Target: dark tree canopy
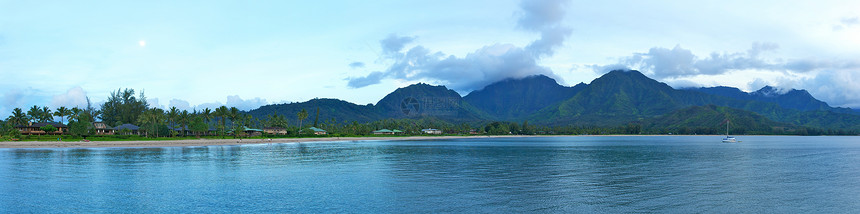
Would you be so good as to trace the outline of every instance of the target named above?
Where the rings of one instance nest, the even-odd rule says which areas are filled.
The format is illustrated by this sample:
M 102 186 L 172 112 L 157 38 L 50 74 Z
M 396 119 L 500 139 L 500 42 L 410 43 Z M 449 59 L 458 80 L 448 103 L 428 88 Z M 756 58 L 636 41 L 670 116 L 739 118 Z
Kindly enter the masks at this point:
M 118 89 L 116 92 L 112 92 L 105 103 L 101 105 L 101 119 L 107 124 L 117 126 L 126 123 L 135 123 L 143 112 L 149 107 L 143 92 L 140 93 L 139 97 L 134 97 L 134 89 L 126 89 L 122 90 Z

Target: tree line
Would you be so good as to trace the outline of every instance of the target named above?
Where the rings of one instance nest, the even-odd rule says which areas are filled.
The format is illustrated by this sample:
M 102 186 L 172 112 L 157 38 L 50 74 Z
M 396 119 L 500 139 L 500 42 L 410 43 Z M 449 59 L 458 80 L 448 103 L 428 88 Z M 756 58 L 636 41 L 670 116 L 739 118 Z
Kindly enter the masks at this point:
M 140 127 L 140 131 L 148 137 L 179 137 L 209 135 L 240 137 L 248 128 L 259 129 L 270 127 L 285 129 L 290 136 L 308 135 L 314 132 L 306 129 L 313 127 L 321 128 L 337 136 L 353 136 L 370 135 L 374 130 L 385 129 L 397 129 L 411 135 L 423 134 L 422 129 L 431 128 L 442 130 L 447 134 L 529 135 L 542 134 L 573 135 L 630 134 L 722 134 L 724 130 L 717 127 L 685 127 L 679 128 L 647 127 L 635 122 L 615 127 L 583 126 L 558 126 L 532 125 L 527 122 L 487 121 L 468 124 L 466 123 L 454 124 L 437 118 L 397 119 L 386 119 L 364 123 L 353 121 L 339 121 L 335 118 L 319 121 L 319 108 L 316 109 L 312 123 L 304 123 L 311 115 L 305 108 L 294 115 L 269 114 L 262 118 L 256 118 L 234 107 L 221 106 L 214 109 L 205 108 L 201 110 L 180 110 L 175 107 L 164 109 L 149 106 L 142 90 L 136 97 L 134 89 L 119 89 L 111 93 L 107 100 L 96 108 L 87 97 L 87 106 L 67 108 L 63 106 L 53 109 L 46 106 L 33 106 L 26 111 L 16 107 L 5 121 L 0 120 L 0 135 L 20 137 L 20 133 L 14 126 L 25 126 L 31 123 L 58 122 L 68 126 L 67 134 L 77 136 L 91 136 L 95 134 L 94 122 L 102 122 L 107 125 L 115 127 L 125 124 L 133 124 Z M 757 129 L 747 130 L 743 127 L 735 127 L 730 131 L 734 134 L 782 134 L 805 135 L 860 135 L 856 130 L 832 130 L 801 127 L 792 129 L 766 130 Z M 128 134 L 131 130 L 117 130 L 118 135 Z M 47 132 L 54 130 L 52 126 L 40 128 Z M 295 118 L 298 125 L 294 126 L 288 121 Z

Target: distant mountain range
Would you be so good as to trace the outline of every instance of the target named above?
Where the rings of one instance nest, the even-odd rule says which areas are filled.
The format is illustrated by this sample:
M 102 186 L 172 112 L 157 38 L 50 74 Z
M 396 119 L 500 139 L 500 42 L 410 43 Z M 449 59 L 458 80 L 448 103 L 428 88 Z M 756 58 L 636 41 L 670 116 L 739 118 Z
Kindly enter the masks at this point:
M 814 111 L 818 110 L 854 114 L 859 113 L 849 108 L 835 108 L 830 106 L 826 103 L 816 99 L 805 90 L 800 90 L 792 89 L 783 93 L 776 88 L 770 86 L 766 86 L 756 91 L 748 93 L 742 91 L 736 88 L 721 86 L 716 87 L 690 88 L 685 90 L 699 91 L 704 93 L 732 98 L 742 100 L 751 100 L 774 103 L 784 108 L 794 109 L 804 111 Z
M 297 123 L 292 116 L 302 109 L 307 109 L 313 121 L 315 109 L 320 108 L 320 121 L 334 119 L 341 122 L 367 122 L 384 119 L 413 118 L 434 118 L 456 123 L 484 123 L 492 121 L 527 121 L 531 124 L 554 126 L 572 125 L 581 126 L 618 126 L 635 123 L 650 127 L 719 127 L 725 119 L 737 118 L 739 126 L 745 126 L 748 130 L 791 129 L 800 127 L 860 130 L 860 112 L 847 108 L 836 108 L 816 99 L 804 90 L 790 90 L 783 92 L 769 86 L 754 92 L 746 93 L 736 88 L 726 87 L 675 89 L 666 84 L 652 79 L 635 70 L 626 71 L 616 70 L 608 73 L 594 80 L 589 84 L 582 83 L 569 87 L 558 84 L 554 79 L 541 75 L 517 79 L 509 79 L 494 83 L 461 97 L 458 93 L 443 86 L 436 86 L 420 83 L 398 89 L 386 96 L 375 105 L 358 105 L 335 99 L 315 99 L 306 102 L 263 106 L 249 112 L 254 118 L 276 113 L 293 118 L 290 123 Z
M 522 120 L 542 109 L 570 98 L 588 86 L 583 83 L 578 84 L 572 87 L 568 87 L 560 85 L 553 79 L 543 75 L 537 75 L 519 79 L 509 79 L 494 83 L 483 88 L 472 92 L 464 97 L 465 101 L 499 120 Z

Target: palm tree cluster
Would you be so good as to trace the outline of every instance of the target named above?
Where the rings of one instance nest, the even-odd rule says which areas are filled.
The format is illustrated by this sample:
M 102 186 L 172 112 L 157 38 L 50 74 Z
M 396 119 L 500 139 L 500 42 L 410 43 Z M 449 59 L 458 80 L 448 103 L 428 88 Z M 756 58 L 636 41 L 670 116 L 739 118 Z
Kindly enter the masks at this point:
M 29 111 L 27 111 L 28 120 L 34 123 L 54 122 L 53 121 L 53 117 L 52 110 L 46 106 L 42 107 L 40 107 L 36 105 L 32 106 Z
M 284 129 L 293 134 L 308 134 L 299 130 L 310 128 L 302 122 L 310 117 L 308 111 L 304 108 L 294 116 L 298 126 L 292 126 L 289 122 L 288 115 L 281 115 L 274 113 L 261 118 L 255 118 L 235 107 L 220 106 L 214 109 L 206 108 L 202 110 L 181 110 L 175 107 L 164 109 L 149 106 L 142 92 L 137 97 L 132 89 L 113 91 L 106 102 L 95 108 L 87 97 L 87 106 L 82 108 L 76 107 L 69 108 L 62 106 L 55 109 L 44 107 L 34 106 L 25 112 L 19 108 L 13 109 L 12 113 L 2 124 L 6 126 L 26 125 L 30 122 L 52 122 L 57 118 L 59 123 L 68 123 L 70 134 L 77 135 L 93 134 L 94 128 L 93 123 L 100 121 L 109 126 L 117 126 L 128 123 L 140 126 L 140 131 L 150 137 L 171 137 L 193 135 L 215 135 L 225 136 L 231 133 L 235 136 L 242 134 L 244 130 L 248 128 L 263 129 L 267 127 L 274 127 Z M 410 133 L 420 133 L 420 129 L 425 128 L 463 129 L 469 131 L 468 126 L 458 126 L 439 120 L 411 120 L 407 119 L 393 120 L 384 120 L 360 124 L 354 121 L 338 121 L 334 119 L 319 121 L 319 109 L 317 109 L 313 125 L 326 130 L 330 133 L 340 133 L 344 135 L 362 135 L 369 134 L 374 130 L 386 128 L 406 130 Z

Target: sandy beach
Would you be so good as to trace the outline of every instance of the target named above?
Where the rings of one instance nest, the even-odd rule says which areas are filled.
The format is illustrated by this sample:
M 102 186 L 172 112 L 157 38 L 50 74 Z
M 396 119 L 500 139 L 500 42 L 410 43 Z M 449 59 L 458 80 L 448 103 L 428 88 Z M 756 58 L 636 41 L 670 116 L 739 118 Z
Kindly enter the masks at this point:
M 724 135 L 495 135 L 491 136 L 483 135 L 478 136 L 420 136 L 398 137 L 337 137 L 315 138 L 283 138 L 261 139 L 208 139 L 176 140 L 142 141 L 101 141 L 79 142 L 43 141 L 0 141 L 0 148 L 98 148 L 121 147 L 172 147 L 195 146 L 226 145 L 262 144 L 269 143 L 287 143 L 310 142 L 341 141 L 362 141 L 385 140 L 427 140 L 450 139 L 490 138 L 531 137 L 571 137 L 575 136 L 586 137 L 608 137 L 631 136 L 707 136 L 720 137 Z M 758 136 L 756 135 L 738 135 L 741 136 Z
M 79 142 L 41 141 L 4 141 L 0 142 L 0 148 L 94 148 L 117 147 L 172 147 L 195 146 L 226 145 L 260 144 L 271 143 L 321 142 L 322 141 L 360 141 L 383 140 L 423 140 L 446 139 L 480 138 L 497 137 L 526 137 L 524 136 L 411 136 L 409 137 L 340 137 L 318 138 L 284 138 L 262 139 L 204 139 L 182 140 L 144 141 L 101 141 Z

